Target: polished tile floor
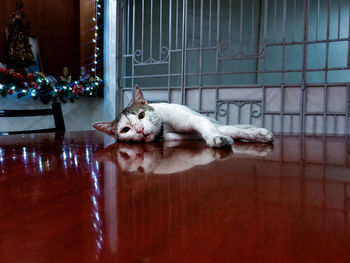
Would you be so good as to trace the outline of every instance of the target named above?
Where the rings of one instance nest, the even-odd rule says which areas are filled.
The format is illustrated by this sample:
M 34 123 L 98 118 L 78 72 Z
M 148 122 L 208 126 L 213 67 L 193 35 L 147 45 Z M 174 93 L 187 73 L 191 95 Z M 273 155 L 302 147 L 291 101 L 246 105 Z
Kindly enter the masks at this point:
M 0 262 L 223 262 L 350 262 L 350 145 L 347 137 L 329 137 L 279 136 L 274 145 L 236 143 L 230 150 L 210 149 L 201 141 L 190 141 L 182 143 L 129 144 L 112 142 L 98 132 L 68 132 L 64 134 L 50 134 L 7 136 L 0 137 Z

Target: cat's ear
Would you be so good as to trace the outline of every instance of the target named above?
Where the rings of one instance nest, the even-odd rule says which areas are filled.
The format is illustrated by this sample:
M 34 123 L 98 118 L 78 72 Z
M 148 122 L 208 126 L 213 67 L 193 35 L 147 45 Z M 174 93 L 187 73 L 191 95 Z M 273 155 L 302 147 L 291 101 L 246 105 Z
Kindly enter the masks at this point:
M 145 99 L 143 94 L 141 90 L 138 85 L 135 85 L 135 87 L 133 95 L 132 104 L 139 104 L 146 105 L 147 103 L 146 99 Z
M 113 122 L 96 122 L 98 123 L 94 123 L 93 126 L 94 128 L 115 138 L 117 138 L 117 136 L 115 130 L 115 123 Z

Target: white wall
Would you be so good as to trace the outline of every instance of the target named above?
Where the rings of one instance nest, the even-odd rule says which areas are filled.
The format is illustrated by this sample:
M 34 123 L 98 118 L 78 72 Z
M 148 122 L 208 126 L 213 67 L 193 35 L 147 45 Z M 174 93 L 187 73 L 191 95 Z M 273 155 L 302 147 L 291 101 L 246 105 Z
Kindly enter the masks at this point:
M 62 108 L 66 129 L 67 131 L 88 130 L 92 129 L 92 123 L 102 119 L 102 112 L 104 101 L 102 98 L 81 98 L 73 103 L 62 104 Z M 50 128 L 54 127 L 53 116 L 39 116 L 37 117 L 13 118 L 0 118 L 0 130 L 5 131 L 22 130 L 44 128 Z M 35 109 L 50 108 L 52 105 L 45 105 L 39 101 L 35 101 L 31 98 L 21 99 L 17 99 L 16 96 L 9 96 L 5 98 L 0 97 L 0 109 Z

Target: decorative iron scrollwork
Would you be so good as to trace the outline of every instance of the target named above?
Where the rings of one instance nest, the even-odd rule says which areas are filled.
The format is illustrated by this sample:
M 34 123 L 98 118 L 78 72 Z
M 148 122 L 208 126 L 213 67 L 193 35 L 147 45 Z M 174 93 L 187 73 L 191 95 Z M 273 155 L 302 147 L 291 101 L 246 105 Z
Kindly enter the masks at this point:
M 253 51 L 249 54 L 248 54 L 241 49 L 232 54 L 230 53 L 234 50 L 231 49 L 231 44 L 229 40 L 223 39 L 225 40 L 221 40 L 218 44 L 218 48 L 219 58 L 224 59 L 233 59 L 231 60 L 238 59 L 244 59 L 262 57 L 264 56 L 265 49 L 265 45 L 262 43 L 258 43 L 257 47 L 256 45 L 256 50 L 251 50 Z
M 251 115 L 253 118 L 259 118 L 262 114 L 262 105 L 259 103 L 254 103 L 251 105 L 256 105 L 258 106 L 258 110 L 252 110 Z
M 163 46 L 160 50 L 160 56 L 159 60 L 154 59 L 153 57 L 149 57 L 148 59 L 144 60 L 143 57 L 144 53 L 143 50 L 137 49 L 139 50 L 135 50 L 134 55 L 134 62 L 139 65 L 140 65 L 161 64 L 166 63 L 169 61 L 169 51 L 168 47 Z
M 262 114 L 262 101 L 258 100 L 227 100 L 223 101 L 218 101 L 217 104 L 217 114 L 219 117 L 223 117 L 227 116 L 228 112 L 229 105 L 234 105 L 239 109 L 237 110 L 241 111 L 241 108 L 245 105 L 251 105 L 252 109 L 251 110 L 251 117 L 254 118 L 259 118 Z M 257 105 L 257 109 L 253 109 L 254 104 L 256 107 Z M 226 108 L 222 108 L 225 104 Z
M 227 109 L 222 109 L 221 107 L 224 105 L 226 105 L 227 107 L 228 103 L 226 102 L 221 102 L 217 104 L 217 115 L 221 117 L 223 117 L 227 115 Z

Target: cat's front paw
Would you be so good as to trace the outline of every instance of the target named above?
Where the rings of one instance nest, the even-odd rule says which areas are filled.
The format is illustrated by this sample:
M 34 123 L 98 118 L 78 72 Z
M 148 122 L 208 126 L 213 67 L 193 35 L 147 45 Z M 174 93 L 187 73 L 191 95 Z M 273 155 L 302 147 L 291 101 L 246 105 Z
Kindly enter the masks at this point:
M 229 147 L 233 144 L 233 140 L 229 137 L 227 136 L 219 135 L 217 136 L 209 137 L 206 141 L 207 145 L 211 147 L 215 147 L 219 148 L 224 147 Z
M 256 133 L 256 140 L 257 142 L 266 143 L 272 143 L 274 140 L 274 136 L 272 132 L 264 128 L 257 128 Z

